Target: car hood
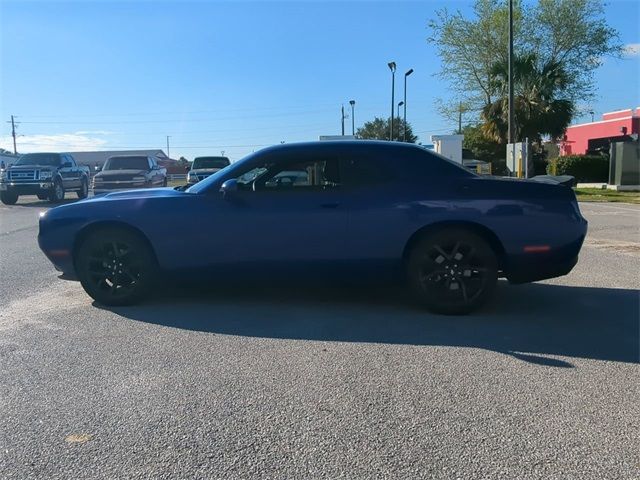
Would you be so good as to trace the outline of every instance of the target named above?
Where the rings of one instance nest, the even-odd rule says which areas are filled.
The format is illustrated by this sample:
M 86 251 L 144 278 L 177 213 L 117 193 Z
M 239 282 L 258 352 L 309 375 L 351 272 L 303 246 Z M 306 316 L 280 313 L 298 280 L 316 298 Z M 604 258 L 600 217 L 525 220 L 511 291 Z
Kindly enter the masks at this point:
M 209 173 L 214 173 L 222 169 L 220 168 L 204 168 L 200 169 L 194 169 L 190 170 L 190 173 L 200 174 Z
M 121 170 L 112 170 L 102 171 L 96 174 L 95 177 L 99 177 L 107 179 L 110 179 L 118 177 L 129 177 L 145 175 L 147 172 L 146 170 L 132 169 L 125 169 Z
M 187 195 L 194 195 L 186 193 L 183 191 L 178 191 L 171 187 L 163 187 L 159 188 L 153 188 L 139 189 L 123 190 L 109 193 L 93 197 L 85 201 L 88 202 L 95 201 L 112 200 L 144 199 L 149 198 L 166 198 L 177 197 Z

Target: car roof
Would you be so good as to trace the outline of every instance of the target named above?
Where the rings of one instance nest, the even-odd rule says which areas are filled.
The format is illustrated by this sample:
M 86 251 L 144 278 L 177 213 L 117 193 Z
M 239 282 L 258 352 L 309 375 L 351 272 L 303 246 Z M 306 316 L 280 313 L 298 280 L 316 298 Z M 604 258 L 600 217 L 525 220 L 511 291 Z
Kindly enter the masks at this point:
M 264 148 L 259 152 L 280 152 L 302 150 L 337 150 L 346 151 L 350 150 L 387 149 L 393 149 L 397 150 L 404 149 L 419 149 L 424 151 L 428 151 L 426 148 L 416 144 L 400 142 L 379 140 L 331 140 L 327 141 L 319 141 L 299 142 L 280 144 Z

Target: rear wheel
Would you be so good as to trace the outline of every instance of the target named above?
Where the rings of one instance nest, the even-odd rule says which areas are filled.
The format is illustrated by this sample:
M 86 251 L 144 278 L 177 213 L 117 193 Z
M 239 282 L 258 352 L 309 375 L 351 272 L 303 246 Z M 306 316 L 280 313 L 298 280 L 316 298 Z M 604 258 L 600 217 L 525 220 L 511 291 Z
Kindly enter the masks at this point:
M 492 296 L 497 282 L 497 261 L 495 253 L 483 238 L 465 229 L 452 228 L 429 234 L 419 241 L 410 254 L 408 266 L 408 279 L 411 287 L 419 301 L 432 311 L 445 314 L 467 314 L 478 308 Z
M 54 185 L 49 195 L 49 200 L 54 203 L 58 203 L 64 200 L 65 193 L 63 185 L 60 179 L 57 179 L 54 183 Z
M 148 244 L 138 235 L 127 230 L 115 228 L 108 228 L 94 232 L 83 242 L 77 251 L 75 259 L 76 270 L 81 283 L 86 292 L 99 303 L 112 306 L 133 304 L 143 299 L 150 291 L 156 276 L 157 268 L 154 256 Z
M 16 193 L 8 191 L 2 191 L 4 192 L 0 192 L 0 200 L 1 200 L 3 204 L 10 205 L 14 205 L 17 201 L 19 197 Z
M 49 195 L 47 194 L 37 194 L 37 198 L 40 200 L 47 200 L 49 197 Z
M 81 199 L 87 198 L 89 189 L 88 185 L 88 181 L 85 179 L 86 180 L 82 180 L 82 183 L 81 188 L 77 193 L 78 198 Z

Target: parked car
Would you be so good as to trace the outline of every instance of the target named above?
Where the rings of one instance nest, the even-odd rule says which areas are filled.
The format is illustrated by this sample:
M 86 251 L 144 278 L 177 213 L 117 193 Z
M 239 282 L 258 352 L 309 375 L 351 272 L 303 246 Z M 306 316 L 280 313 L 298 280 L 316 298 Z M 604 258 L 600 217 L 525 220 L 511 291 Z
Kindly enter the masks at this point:
M 213 271 L 218 278 L 295 278 L 302 281 L 321 277 L 405 281 L 418 299 L 433 311 L 451 314 L 467 313 L 479 307 L 491 297 L 499 276 L 519 284 L 568 274 L 576 263 L 587 229 L 572 189 L 557 184 L 477 175 L 435 153 L 410 144 L 359 140 L 278 145 L 259 151 L 187 189 L 155 189 L 119 192 L 50 210 L 40 218 L 39 246 L 56 267 L 70 277 L 77 276 L 88 294 L 103 305 L 131 304 L 145 297 L 160 273 Z M 283 172 L 306 172 L 306 178 L 283 185 L 272 181 Z
M 16 162 L 0 172 L 0 199 L 4 204 L 11 205 L 16 203 L 21 195 L 37 195 L 38 199 L 59 202 L 63 200 L 67 191 L 75 191 L 79 199 L 87 198 L 89 187 L 89 169 L 85 166 L 78 166 L 72 155 L 63 153 L 31 153 L 20 156 Z
M 167 180 L 166 169 L 158 165 L 156 159 L 152 157 L 142 156 L 115 156 L 107 159 L 101 171 L 94 176 L 93 181 L 93 189 L 95 195 L 126 189 L 134 189 L 156 187 L 163 187 L 167 186 Z
M 227 157 L 219 156 L 207 156 L 205 157 L 198 157 L 194 159 L 190 170 L 187 175 L 187 183 L 191 185 L 203 180 L 212 174 L 230 165 L 230 161 Z

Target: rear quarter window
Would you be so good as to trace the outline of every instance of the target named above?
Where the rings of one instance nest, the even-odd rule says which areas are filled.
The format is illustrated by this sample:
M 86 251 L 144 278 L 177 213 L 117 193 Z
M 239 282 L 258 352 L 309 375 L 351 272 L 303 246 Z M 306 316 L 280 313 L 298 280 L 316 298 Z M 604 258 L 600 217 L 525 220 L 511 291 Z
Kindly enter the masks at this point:
M 446 177 L 470 177 L 475 175 L 463 167 L 448 159 L 434 152 L 417 148 L 412 148 L 395 156 L 394 161 L 397 173 L 403 180 L 414 181 L 421 181 Z

